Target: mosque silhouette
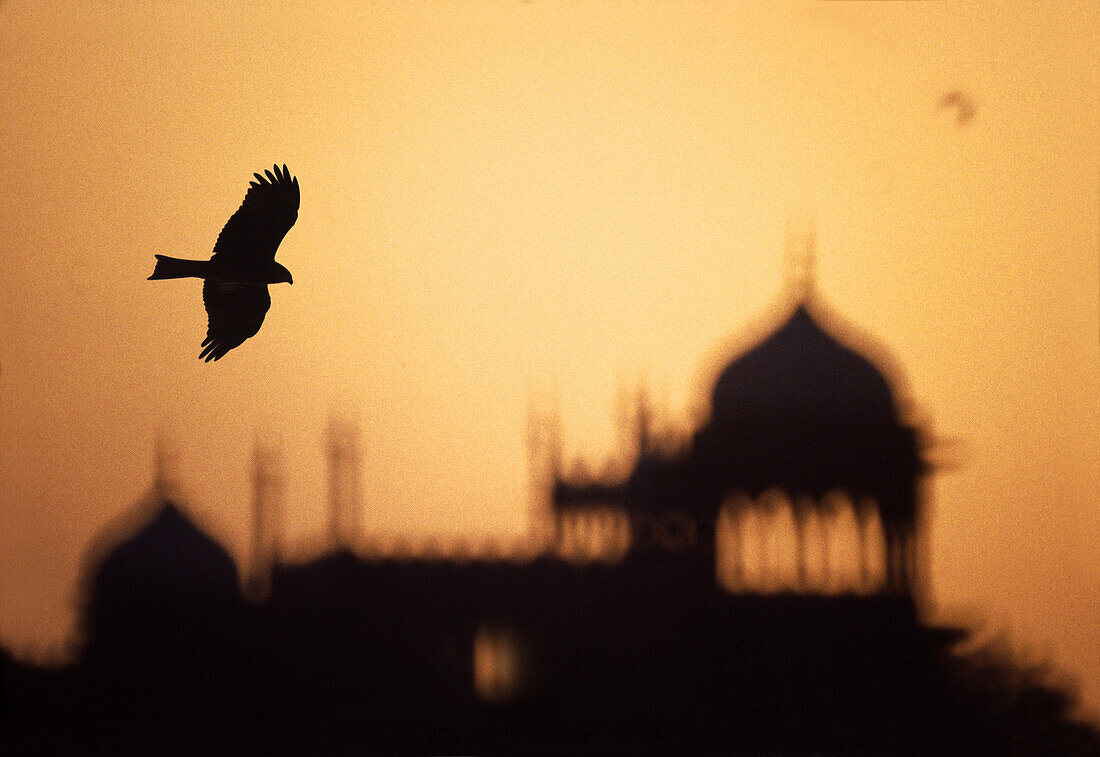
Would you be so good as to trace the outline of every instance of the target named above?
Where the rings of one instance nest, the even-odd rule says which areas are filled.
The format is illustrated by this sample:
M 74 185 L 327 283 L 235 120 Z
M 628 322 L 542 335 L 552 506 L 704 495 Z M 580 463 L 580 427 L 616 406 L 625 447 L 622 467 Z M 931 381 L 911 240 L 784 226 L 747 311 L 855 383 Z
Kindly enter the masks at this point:
M 602 475 L 563 472 L 554 422 L 535 421 L 530 436 L 537 502 L 529 534 L 513 540 L 467 541 L 411 540 L 359 532 L 359 454 L 355 427 L 334 421 L 327 434 L 330 534 L 325 548 L 306 560 L 286 560 L 279 542 L 281 486 L 276 453 L 258 448 L 254 457 L 251 553 L 243 572 L 176 500 L 162 464 L 150 496 L 92 546 L 81 596 L 83 646 L 77 662 L 50 670 L 6 660 L 7 723 L 0 744 L 31 753 L 316 754 L 1100 754 L 1097 733 L 1071 720 L 1072 696 L 988 650 L 959 652 L 966 632 L 925 623 L 926 484 L 943 450 L 909 396 L 900 370 L 885 348 L 837 316 L 817 293 L 810 275 L 797 267 L 779 304 L 716 376 L 706 419 L 685 439 L 663 431 L 644 397 L 634 410 L 629 467 Z

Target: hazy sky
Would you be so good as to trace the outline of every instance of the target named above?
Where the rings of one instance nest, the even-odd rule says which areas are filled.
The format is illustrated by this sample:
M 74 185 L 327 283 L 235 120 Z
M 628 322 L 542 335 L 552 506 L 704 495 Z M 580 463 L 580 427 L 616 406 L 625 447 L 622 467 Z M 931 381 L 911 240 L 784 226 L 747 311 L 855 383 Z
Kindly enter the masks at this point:
M 599 462 L 614 451 L 617 394 L 645 379 L 681 427 L 698 417 L 724 345 L 774 301 L 783 285 L 783 227 L 793 216 L 817 219 L 819 289 L 833 307 L 889 345 L 938 433 L 963 440 L 963 467 L 934 481 L 931 562 L 935 600 L 943 606 L 969 605 L 1026 648 L 1081 677 L 1090 706 L 1100 712 L 1100 164 L 1100 3 L 908 3 L 560 2 L 303 4 L 9 2 L 0 8 L 0 480 L 0 638 L 19 648 L 62 640 L 71 628 L 69 602 L 86 542 L 148 489 L 156 431 L 171 431 L 191 511 L 238 555 L 245 545 L 249 451 L 256 428 L 281 440 L 287 459 L 289 531 L 301 537 L 323 527 L 321 432 L 331 407 L 356 414 L 365 428 L 365 528 L 512 531 L 523 528 L 527 500 L 524 438 L 528 400 L 559 395 L 567 452 Z M 277 286 L 262 332 L 214 365 L 197 360 L 206 325 L 198 281 L 147 281 L 155 253 L 205 258 L 253 174 L 275 162 L 287 164 L 302 184 L 302 211 L 278 253 L 296 284 Z M 967 91 L 977 110 L 965 125 L 936 103 L 954 88 Z

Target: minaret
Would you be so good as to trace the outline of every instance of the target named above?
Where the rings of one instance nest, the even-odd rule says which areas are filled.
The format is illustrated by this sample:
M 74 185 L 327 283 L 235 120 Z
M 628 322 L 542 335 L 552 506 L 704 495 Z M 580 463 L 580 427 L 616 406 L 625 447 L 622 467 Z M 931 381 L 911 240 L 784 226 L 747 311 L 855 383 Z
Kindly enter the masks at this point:
M 283 503 L 282 453 L 277 447 L 262 445 L 257 438 L 254 442 L 252 461 L 252 520 L 249 561 L 244 588 L 246 596 L 255 601 L 265 599 L 270 592 L 271 572 L 279 553 L 282 527 Z
M 361 497 L 361 452 L 358 427 L 354 422 L 338 419 L 331 414 L 325 436 L 328 471 L 329 534 L 330 544 L 335 548 L 353 548 L 358 538 Z

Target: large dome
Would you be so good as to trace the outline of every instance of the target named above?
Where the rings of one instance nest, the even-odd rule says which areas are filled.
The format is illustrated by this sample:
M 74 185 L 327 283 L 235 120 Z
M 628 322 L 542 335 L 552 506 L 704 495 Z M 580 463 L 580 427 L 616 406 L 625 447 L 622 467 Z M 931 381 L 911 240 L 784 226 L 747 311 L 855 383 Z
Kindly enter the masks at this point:
M 812 297 L 798 300 L 777 327 L 729 363 L 720 373 L 711 396 L 711 417 L 695 436 L 692 454 L 700 476 L 713 488 L 712 495 L 720 498 L 736 488 L 755 496 L 772 487 L 817 498 L 839 488 L 853 496 L 872 495 L 889 510 L 891 517 L 911 512 L 912 481 L 922 468 L 916 431 L 900 410 L 908 398 L 897 365 L 882 345 L 842 322 Z
M 883 373 L 867 359 L 838 341 L 821 327 L 804 302 L 800 303 L 778 329 L 730 363 L 719 375 L 712 394 L 710 424 L 742 429 L 762 426 L 876 426 L 897 424 L 898 416 L 894 395 Z

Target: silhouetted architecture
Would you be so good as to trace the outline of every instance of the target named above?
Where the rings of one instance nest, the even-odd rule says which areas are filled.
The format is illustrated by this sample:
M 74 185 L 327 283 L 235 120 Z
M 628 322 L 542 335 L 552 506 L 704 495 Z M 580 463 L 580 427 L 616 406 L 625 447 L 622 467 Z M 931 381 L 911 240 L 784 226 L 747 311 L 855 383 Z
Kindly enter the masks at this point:
M 360 483 L 360 443 L 357 426 L 334 417 L 330 419 L 325 439 L 328 462 L 329 536 L 332 545 L 352 547 L 358 539 L 358 520 L 361 494 Z
M 905 415 L 912 411 L 907 397 L 896 398 L 893 386 L 904 386 L 898 368 L 886 350 L 833 314 L 812 285 L 812 258 L 800 264 L 780 307 L 780 324 L 721 369 L 710 397 L 709 417 L 687 444 L 657 444 L 651 435 L 648 407 L 642 401 L 638 410 L 637 463 L 623 481 L 556 479 L 553 492 L 567 541 L 591 541 L 616 518 L 627 519 L 635 550 L 663 552 L 695 567 L 700 581 L 715 574 L 717 557 L 723 582 L 732 592 L 837 592 L 915 595 L 919 578 L 918 529 L 923 479 L 930 469 L 922 452 L 931 444 Z M 768 533 L 779 515 L 787 517 L 793 539 L 793 576 L 779 576 L 767 551 Z M 835 573 L 843 568 L 829 554 L 846 538 L 858 565 L 844 586 Z M 756 576 L 748 577 L 746 541 L 756 541 Z M 850 533 L 837 533 L 837 523 L 848 517 Z M 876 357 L 881 366 L 855 349 L 857 345 Z M 812 554 L 819 562 L 812 577 L 809 563 Z M 835 324 L 836 336 L 824 324 Z
M 269 593 L 272 568 L 279 556 L 283 517 L 281 458 L 279 450 L 271 447 L 266 447 L 257 442 L 254 446 L 252 460 L 252 522 L 248 570 L 245 580 L 245 594 L 254 600 L 262 600 Z
M 899 373 L 884 350 L 829 314 L 807 274 L 795 278 L 777 320 L 717 373 L 706 420 L 685 439 L 656 431 L 648 401 L 638 400 L 630 469 L 615 479 L 563 475 L 555 427 L 535 422 L 531 429 L 535 526 L 524 539 L 474 542 L 364 533 L 359 524 L 360 449 L 355 426 L 333 420 L 326 434 L 330 520 L 327 547 L 311 556 L 287 556 L 281 535 L 282 492 L 278 451 L 258 444 L 254 455 L 251 554 L 242 577 L 226 551 L 179 506 L 160 448 L 152 495 L 92 547 L 81 598 L 84 638 L 79 662 L 45 671 L 4 660 L 9 716 L 0 747 L 31 753 L 92 753 L 595 754 L 1100 754 L 1098 734 L 1070 719 L 1073 697 L 994 650 L 954 652 L 963 630 L 927 627 L 920 615 L 922 494 L 931 436 L 915 424 Z

